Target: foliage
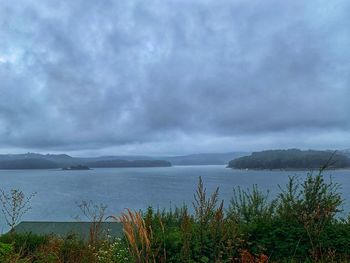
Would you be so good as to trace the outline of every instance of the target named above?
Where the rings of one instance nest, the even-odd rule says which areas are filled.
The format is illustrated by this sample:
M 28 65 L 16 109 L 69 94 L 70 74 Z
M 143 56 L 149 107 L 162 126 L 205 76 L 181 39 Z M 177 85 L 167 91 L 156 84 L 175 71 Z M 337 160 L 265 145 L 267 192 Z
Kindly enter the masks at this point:
M 250 156 L 246 156 L 235 159 L 229 162 L 228 166 L 232 168 L 245 169 L 318 169 L 322 167 L 326 164 L 331 168 L 343 168 L 350 167 L 350 158 L 343 154 L 338 153 L 334 153 L 327 151 L 317 151 L 313 150 L 303 151 L 296 149 L 291 149 L 287 150 L 270 150 L 258 152 L 253 152 Z M 329 163 L 330 157 L 332 158 L 332 163 Z
M 263 193 L 258 189 L 257 185 L 253 185 L 251 192 L 249 189 L 247 191 L 243 190 L 239 187 L 233 189 L 233 196 L 230 202 L 228 210 L 228 217 L 234 220 L 238 223 L 243 222 L 251 222 L 258 219 L 265 218 L 272 218 L 276 205 L 276 200 L 272 200 L 271 203 L 268 197 L 269 193 Z
M 95 254 L 96 258 L 99 263 L 123 262 L 126 263 L 131 262 L 129 263 L 133 262 L 130 258 L 129 252 L 127 248 L 127 243 L 126 245 L 125 241 L 120 238 L 116 238 L 110 242 L 106 240 L 102 243 L 101 244 L 99 248 Z
M 5 261 L 7 257 L 8 257 L 12 254 L 14 250 L 12 245 L 10 244 L 0 242 L 0 258 L 1 262 Z
M 0 236 L 0 242 L 6 244 L 12 244 L 14 251 L 18 253 L 20 252 L 23 254 L 29 254 L 33 253 L 36 249 L 42 245 L 47 243 L 50 237 L 46 236 L 42 236 L 29 233 L 20 234 L 20 233 L 11 232 Z
M 336 214 L 341 211 L 340 206 L 342 205 L 343 201 L 338 191 L 340 186 L 330 180 L 331 181 L 326 183 L 322 175 L 323 170 L 320 170 L 319 175 L 314 176 L 310 172 L 302 184 L 297 183 L 295 177 L 290 178 L 288 185 L 286 186 L 286 190 L 282 190 L 279 196 L 279 204 L 277 212 L 280 217 L 285 220 L 292 220 L 302 225 L 306 232 L 310 242 L 312 258 L 316 261 L 320 259 L 324 253 L 324 251 L 321 236 L 325 227 L 331 224 L 335 219 Z
M 285 188 L 281 188 L 281 193 L 275 198 L 270 198 L 268 193 L 261 192 L 255 184 L 251 190 L 243 190 L 239 188 L 234 188 L 232 197 L 226 213 L 223 209 L 223 203 L 218 200 L 218 188 L 209 196 L 200 177 L 193 204 L 194 208 L 194 214 L 188 214 L 187 207 L 178 208 L 173 211 L 154 211 L 151 207 L 141 218 L 141 213 L 128 211 L 128 218 L 138 217 L 138 222 L 130 220 L 121 220 L 124 225 L 124 229 L 129 229 L 126 234 L 129 245 L 135 249 L 140 249 L 152 256 L 140 258 L 134 262 L 166 262 L 186 262 L 265 262 L 269 261 L 324 262 L 331 260 L 348 260 L 350 248 L 349 234 L 345 230 L 350 228 L 348 221 L 342 221 L 336 217 L 342 203 L 338 184 L 325 180 L 321 170 L 318 175 L 309 174 L 304 181 L 299 182 L 297 177 L 291 177 Z M 143 243 L 139 235 L 145 235 Z M 129 238 L 133 230 L 133 238 Z

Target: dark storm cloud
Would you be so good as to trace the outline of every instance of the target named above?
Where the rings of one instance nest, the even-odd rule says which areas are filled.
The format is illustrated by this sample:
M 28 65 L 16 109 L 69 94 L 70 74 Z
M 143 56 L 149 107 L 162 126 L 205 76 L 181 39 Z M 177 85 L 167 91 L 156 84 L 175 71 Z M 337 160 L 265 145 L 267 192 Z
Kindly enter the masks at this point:
M 350 107 L 348 101 L 350 97 L 350 21 L 348 17 L 350 5 L 347 1 L 208 1 L 42 1 L 24 1 L 19 5 L 7 0 L 0 0 L 0 144 L 7 149 L 13 148 L 49 151 L 96 150 L 157 153 L 162 152 L 220 151 L 275 147 L 314 147 L 345 148 L 350 146 Z

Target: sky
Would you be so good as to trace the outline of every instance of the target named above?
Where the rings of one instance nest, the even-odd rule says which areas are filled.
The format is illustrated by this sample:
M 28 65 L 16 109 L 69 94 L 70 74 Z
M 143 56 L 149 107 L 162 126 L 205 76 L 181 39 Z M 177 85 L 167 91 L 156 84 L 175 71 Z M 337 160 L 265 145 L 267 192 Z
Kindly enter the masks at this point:
M 75 155 L 136 154 L 159 155 L 172 155 L 202 152 L 226 152 L 284 148 L 321 149 L 350 149 L 350 2 L 346 0 L 319 1 L 309 0 L 229 0 L 127 0 L 62 0 L 58 1 L 24 0 L 19 2 L 11 0 L 0 0 L 0 153 L 32 152 L 69 153 Z

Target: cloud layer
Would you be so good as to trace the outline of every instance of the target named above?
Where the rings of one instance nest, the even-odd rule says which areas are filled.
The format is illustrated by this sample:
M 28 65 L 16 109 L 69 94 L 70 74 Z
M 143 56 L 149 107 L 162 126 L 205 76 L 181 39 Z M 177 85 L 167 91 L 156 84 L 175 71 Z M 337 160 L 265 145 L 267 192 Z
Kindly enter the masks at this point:
M 218 1 L 214 0 L 168 1 L 116 1 L 106 0 L 24 1 L 20 5 L 8 0 L 0 0 L 0 146 L 7 150 L 64 151 L 82 153 L 137 153 L 170 154 L 203 151 L 228 151 L 283 147 L 322 148 L 350 148 L 350 21 L 348 17 L 350 6 L 349 1 L 256 1 Z

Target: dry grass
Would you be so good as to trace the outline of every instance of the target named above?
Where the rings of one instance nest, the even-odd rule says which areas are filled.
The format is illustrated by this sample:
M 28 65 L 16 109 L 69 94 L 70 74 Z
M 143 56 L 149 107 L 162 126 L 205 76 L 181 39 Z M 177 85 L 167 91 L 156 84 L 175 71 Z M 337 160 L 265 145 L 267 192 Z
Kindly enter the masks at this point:
M 152 236 L 152 230 L 149 226 L 147 227 L 143 218 L 142 217 L 141 212 L 133 212 L 127 208 L 126 213 L 122 213 L 122 214 L 118 219 L 122 224 L 124 233 L 129 245 L 129 249 L 130 253 L 133 257 L 137 263 L 141 263 L 156 262 L 154 255 L 152 252 L 151 244 Z

